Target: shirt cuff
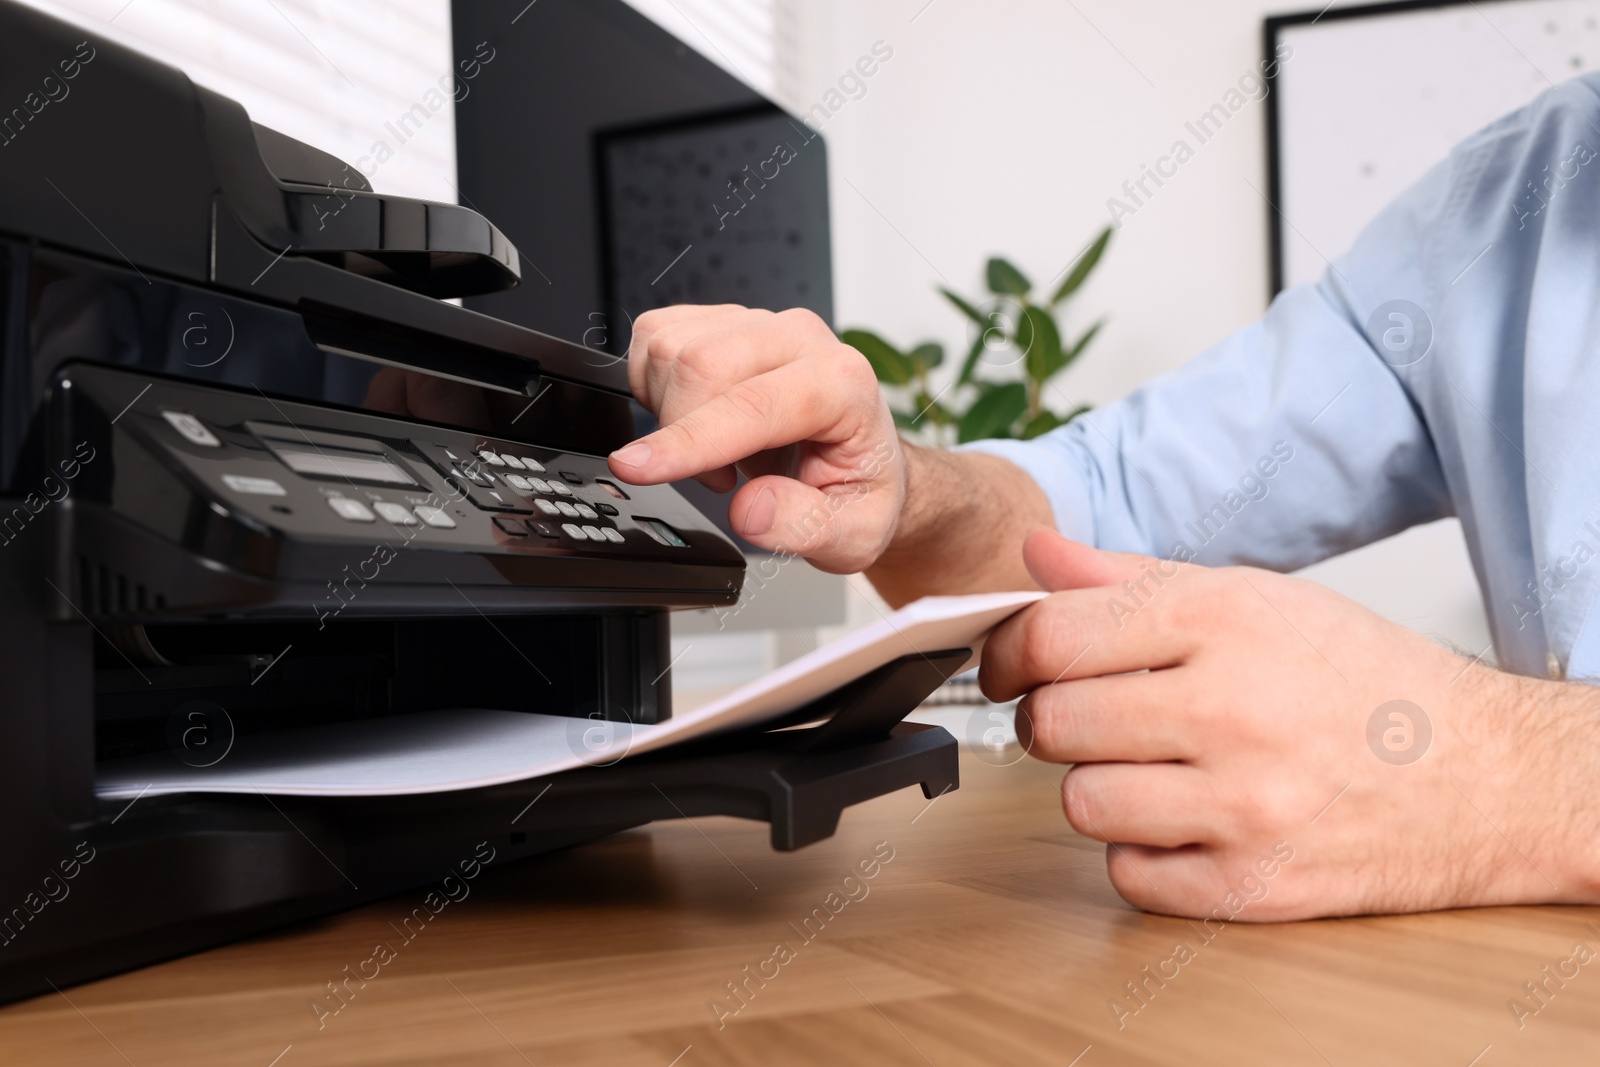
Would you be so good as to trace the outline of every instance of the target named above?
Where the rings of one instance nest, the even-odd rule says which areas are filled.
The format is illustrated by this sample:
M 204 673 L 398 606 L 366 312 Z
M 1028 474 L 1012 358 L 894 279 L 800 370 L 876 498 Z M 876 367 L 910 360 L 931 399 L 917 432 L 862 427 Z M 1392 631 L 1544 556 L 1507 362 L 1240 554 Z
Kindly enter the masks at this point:
M 1098 547 L 1093 505 L 1083 458 L 1070 442 L 1061 439 L 1062 430 L 1032 441 L 1001 439 L 984 440 L 959 446 L 957 451 L 980 452 L 1000 457 L 1019 467 L 1036 482 L 1050 502 L 1057 530 L 1069 539 Z

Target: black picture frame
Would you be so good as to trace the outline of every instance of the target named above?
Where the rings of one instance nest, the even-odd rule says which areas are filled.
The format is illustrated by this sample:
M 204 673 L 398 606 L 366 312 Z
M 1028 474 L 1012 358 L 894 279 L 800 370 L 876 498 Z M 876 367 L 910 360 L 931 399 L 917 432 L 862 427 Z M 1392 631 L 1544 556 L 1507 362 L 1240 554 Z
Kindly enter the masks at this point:
M 1274 63 L 1281 30 L 1290 27 L 1419 11 L 1523 2 L 1519 0 L 1389 0 L 1382 2 L 1335 8 L 1330 4 L 1322 9 L 1268 16 L 1263 22 L 1262 32 L 1264 69 L 1273 71 L 1265 80 L 1268 86 L 1264 116 L 1265 127 L 1268 214 L 1269 301 L 1283 291 L 1285 270 L 1283 248 L 1285 218 L 1280 208 L 1283 196 L 1278 78 L 1282 70 Z

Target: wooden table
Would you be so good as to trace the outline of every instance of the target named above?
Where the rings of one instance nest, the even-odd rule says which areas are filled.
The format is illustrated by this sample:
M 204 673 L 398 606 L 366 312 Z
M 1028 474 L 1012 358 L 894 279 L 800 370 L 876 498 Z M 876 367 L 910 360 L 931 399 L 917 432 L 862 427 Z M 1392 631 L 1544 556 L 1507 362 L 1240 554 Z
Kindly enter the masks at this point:
M 721 818 L 663 825 L 486 873 L 407 944 L 395 931 L 422 893 L 0 1010 L 0 1064 L 196 1067 L 624 1064 L 642 1067 L 806 1063 L 933 1064 L 1406 1065 L 1594 1064 L 1600 1061 L 1600 958 L 1584 967 L 1519 1027 L 1508 1006 L 1581 941 L 1600 951 L 1600 914 L 1585 908 L 1498 909 L 1262 927 L 1231 924 L 1205 944 L 1188 922 L 1134 912 L 1109 887 L 1100 846 L 1069 831 L 1056 799 L 1060 770 L 1028 760 L 1002 770 L 966 754 L 961 789 L 929 804 L 914 789 L 851 810 L 835 838 L 791 855 L 769 851 L 765 826 Z M 1107 1003 L 1125 999 L 1124 984 L 1171 957 L 1179 939 L 1195 954 L 1121 1026 Z M 359 970 L 378 975 L 363 986 L 349 978 L 336 1001 L 325 986 Z M 379 940 L 392 945 L 385 965 L 366 964 Z M 727 982 L 743 984 L 742 1000 L 730 997 Z

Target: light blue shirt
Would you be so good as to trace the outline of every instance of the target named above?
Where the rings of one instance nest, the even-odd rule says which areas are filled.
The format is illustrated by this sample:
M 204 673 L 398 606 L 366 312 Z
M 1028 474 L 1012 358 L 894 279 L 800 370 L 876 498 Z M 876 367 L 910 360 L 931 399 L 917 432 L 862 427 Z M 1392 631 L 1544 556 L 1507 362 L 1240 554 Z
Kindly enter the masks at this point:
M 974 446 L 1017 462 L 1046 490 L 1062 533 L 1095 546 L 1210 564 L 1246 563 L 1288 571 L 1442 517 L 1459 515 L 1486 607 L 1500 666 L 1543 676 L 1551 653 L 1569 677 L 1600 679 L 1600 625 L 1593 609 L 1600 578 L 1600 74 L 1571 80 L 1473 136 L 1377 217 L 1320 281 L 1282 292 L 1264 318 L 1123 399 L 1032 442 L 984 442 Z

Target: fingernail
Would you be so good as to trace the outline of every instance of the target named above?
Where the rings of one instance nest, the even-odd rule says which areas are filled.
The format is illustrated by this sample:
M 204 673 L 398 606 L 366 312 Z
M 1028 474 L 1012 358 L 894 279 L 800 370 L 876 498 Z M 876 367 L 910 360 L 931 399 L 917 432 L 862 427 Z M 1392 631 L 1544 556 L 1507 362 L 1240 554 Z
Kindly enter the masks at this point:
M 775 496 L 770 490 L 764 488 L 759 490 L 756 497 L 746 512 L 744 523 L 744 535 L 748 537 L 760 536 L 769 532 L 775 523 L 777 504 Z
M 651 445 L 639 440 L 612 453 L 611 457 L 624 465 L 637 468 L 646 465 L 651 458 L 653 451 Z

